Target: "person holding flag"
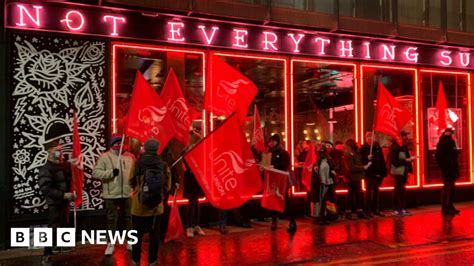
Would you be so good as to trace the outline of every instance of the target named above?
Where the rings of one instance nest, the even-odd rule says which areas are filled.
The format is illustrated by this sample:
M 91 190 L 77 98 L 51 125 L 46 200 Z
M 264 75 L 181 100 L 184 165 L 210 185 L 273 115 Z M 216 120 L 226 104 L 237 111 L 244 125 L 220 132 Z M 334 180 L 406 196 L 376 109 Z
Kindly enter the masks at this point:
M 375 215 L 383 217 L 385 215 L 380 212 L 380 197 L 379 190 L 384 178 L 387 174 L 387 168 L 382 149 L 377 141 L 373 140 L 374 135 L 372 131 L 368 131 L 365 135 L 365 142 L 362 146 L 360 150 L 362 160 L 363 164 L 367 164 L 370 160 L 372 163 L 365 172 L 366 188 L 366 198 L 365 203 L 366 205 L 365 210 L 367 216 L 372 217 Z
M 270 137 L 268 144 L 268 150 L 272 153 L 271 160 L 271 164 L 275 169 L 283 171 L 289 171 L 291 163 L 290 162 L 290 157 L 288 152 L 282 148 L 281 140 L 280 135 L 275 134 Z M 295 233 L 297 229 L 295 218 L 289 205 L 289 200 L 288 191 L 285 191 L 285 201 L 286 199 L 285 208 L 288 214 L 289 224 L 287 231 L 289 233 Z M 273 211 L 272 218 L 271 229 L 276 231 L 277 225 L 278 213 Z
M 38 174 L 40 190 L 43 195 L 45 196 L 48 207 L 48 227 L 53 228 L 53 233 L 56 233 L 56 228 L 66 226 L 67 222 L 69 203 L 76 199 L 76 194 L 70 191 L 69 185 L 71 180 L 71 167 L 69 163 L 64 160 L 63 151 L 61 145 L 56 141 L 51 141 L 45 144 L 45 149 L 48 153 L 48 158 L 46 164 L 41 167 Z M 53 247 L 45 247 L 42 260 L 42 265 L 51 265 L 51 257 L 53 254 Z M 55 235 L 53 239 L 57 239 Z
M 110 150 L 102 154 L 99 158 L 92 172 L 92 176 L 102 181 L 102 187 L 103 191 L 102 196 L 105 201 L 107 220 L 107 230 L 129 230 L 131 227 L 130 204 L 130 197 L 132 190 L 128 183 L 128 180 L 132 170 L 135 160 L 134 156 L 123 148 L 124 140 L 121 135 L 114 135 L 110 141 Z M 110 243 L 106 246 L 105 255 L 110 257 L 114 252 L 114 245 Z M 132 247 L 128 246 L 129 251 Z
M 357 143 L 354 139 L 348 139 L 345 144 L 345 149 L 344 160 L 345 168 L 347 172 L 347 180 L 348 194 L 346 199 L 346 203 L 345 216 L 347 220 L 352 220 L 351 210 L 356 209 L 358 219 L 370 219 L 363 211 L 363 192 L 361 184 L 361 181 L 364 177 L 364 171 L 368 169 L 372 163 L 370 161 L 364 165 L 362 161 Z
M 395 182 L 394 187 L 393 196 L 393 200 L 394 210 L 393 214 L 397 216 L 406 216 L 412 214 L 405 208 L 406 188 L 408 174 L 413 172 L 412 161 L 416 160 L 417 156 L 411 156 L 408 145 L 409 144 L 408 133 L 407 131 L 401 130 L 400 134 L 402 141 L 402 146 L 395 140 L 397 139 L 392 139 L 392 144 L 390 148 L 389 156 L 390 160 L 391 168 L 390 170 Z

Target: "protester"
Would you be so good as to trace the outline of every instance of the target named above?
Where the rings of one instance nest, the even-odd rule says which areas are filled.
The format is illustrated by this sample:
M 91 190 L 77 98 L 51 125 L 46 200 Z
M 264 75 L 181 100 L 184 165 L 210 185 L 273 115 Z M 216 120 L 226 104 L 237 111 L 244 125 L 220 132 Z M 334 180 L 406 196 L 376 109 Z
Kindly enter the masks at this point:
M 461 213 L 455 208 L 453 204 L 453 201 L 455 189 L 455 182 L 459 177 L 459 165 L 458 158 L 459 154 L 455 140 L 453 138 L 454 130 L 452 127 L 448 127 L 441 136 L 437 145 L 436 154 L 436 159 L 437 163 L 440 168 L 443 181 L 444 185 L 442 193 L 442 198 L 441 202 L 443 215 L 453 215 Z
M 140 265 L 141 248 L 143 237 L 145 233 L 149 233 L 149 238 L 148 261 L 149 265 L 157 265 L 158 250 L 160 241 L 159 236 L 160 224 L 164 210 L 164 206 L 163 197 L 164 191 L 169 191 L 171 186 L 171 174 L 168 166 L 157 154 L 160 144 L 156 139 L 148 139 L 144 145 L 144 152 L 136 163 L 133 173 L 129 181 L 129 183 L 133 190 L 131 207 L 132 221 L 132 228 L 137 231 L 137 243 L 133 245 L 132 254 L 132 261 L 133 265 Z
M 290 157 L 288 152 L 284 150 L 281 144 L 281 137 L 277 134 L 273 134 L 270 138 L 268 142 L 268 150 L 272 153 L 271 160 L 271 164 L 275 169 L 285 171 L 289 171 L 291 162 L 290 161 Z M 288 192 L 288 190 L 285 194 L 286 203 L 285 204 L 286 213 L 287 213 L 289 221 L 289 225 L 287 229 L 287 233 L 295 233 L 297 229 L 296 223 L 292 208 L 289 206 L 290 202 Z M 272 220 L 271 229 L 276 231 L 277 227 L 278 212 L 273 212 L 272 216 Z
M 348 189 L 348 194 L 346 200 L 346 211 L 345 215 L 346 219 L 351 220 L 353 219 L 351 213 L 352 209 L 355 209 L 357 213 L 357 217 L 360 219 L 370 219 L 363 211 L 363 193 L 361 183 L 361 181 L 364 177 L 364 171 L 373 163 L 369 162 L 365 165 L 362 163 L 362 159 L 360 155 L 357 143 L 352 139 L 348 139 L 345 144 L 345 151 L 344 160 L 345 168 L 347 172 L 346 175 L 347 180 L 346 181 Z
M 160 238 L 161 242 L 164 242 L 166 235 L 171 210 L 171 206 L 172 205 L 168 204 L 169 196 L 179 189 L 180 185 L 179 180 L 179 176 L 176 166 L 171 168 L 171 166 L 175 161 L 169 148 L 167 146 L 162 152 L 162 156 L 163 160 L 170 166 L 171 177 L 171 186 L 170 191 L 164 191 L 163 201 L 164 203 L 164 211 L 162 221 L 160 224 Z
M 411 156 L 409 151 L 408 144 L 408 132 L 404 131 L 401 131 L 400 134 L 403 142 L 403 146 L 400 146 L 393 138 L 389 155 L 391 167 L 390 171 L 394 179 L 394 183 L 393 200 L 394 210 L 393 214 L 398 216 L 405 215 L 412 215 L 405 207 L 406 197 L 406 187 L 408 176 L 408 174 L 413 172 L 412 161 L 416 159 L 416 156 Z
M 71 171 L 71 167 L 69 163 L 65 162 L 63 155 L 62 148 L 55 140 L 44 145 L 48 153 L 47 163 L 40 168 L 38 178 L 41 193 L 45 196 L 48 207 L 48 227 L 53 229 L 53 235 L 57 228 L 66 226 L 68 206 L 70 202 L 75 200 L 77 196 L 73 193 L 70 192 Z M 42 265 L 51 265 L 51 257 L 53 254 L 53 247 L 45 247 L 42 260 Z M 53 244 L 56 245 L 56 237 L 54 234 L 53 240 L 54 238 Z
M 133 154 L 126 152 L 126 148 L 122 147 L 122 154 L 119 155 L 122 143 L 122 137 L 118 135 L 112 137 L 110 141 L 110 150 L 101 155 L 96 164 L 92 172 L 92 176 L 102 181 L 102 187 L 103 191 L 102 196 L 105 201 L 107 220 L 107 230 L 128 230 L 131 228 L 130 205 L 130 197 L 132 190 L 128 183 L 128 179 L 131 173 L 135 158 Z M 114 246 L 109 240 L 104 255 L 109 256 L 114 253 Z M 127 249 L 132 250 L 129 244 Z
M 380 210 L 380 194 L 379 190 L 384 178 L 387 174 L 387 168 L 382 149 L 377 141 L 373 141 L 373 136 L 372 132 L 367 132 L 365 136 L 366 140 L 360 151 L 362 159 L 363 164 L 368 164 L 369 160 L 372 163 L 365 172 L 365 178 L 367 186 L 366 191 L 366 209 L 366 216 L 373 217 L 372 215 L 385 216 Z
M 200 197 L 204 197 L 204 193 L 187 163 L 184 161 L 185 172 L 184 175 L 184 190 L 183 197 L 188 199 L 187 214 L 187 237 L 194 237 L 194 233 L 197 233 L 199 235 L 205 235 L 205 232 L 201 229 L 199 225 L 200 219 L 200 208 L 198 200 Z
M 301 151 L 298 156 L 297 159 L 298 162 L 305 162 L 306 158 L 310 148 L 311 148 L 311 142 L 308 140 L 306 140 L 302 142 L 301 147 Z
M 319 188 L 319 209 L 317 213 L 319 215 L 319 219 L 318 223 L 321 225 L 324 225 L 328 223 L 326 216 L 326 212 L 328 197 L 333 189 L 335 183 L 334 181 L 336 173 L 333 168 L 332 162 L 331 162 L 326 150 L 326 146 L 322 146 L 318 152 L 316 165 L 314 169 L 318 176 L 320 185 Z

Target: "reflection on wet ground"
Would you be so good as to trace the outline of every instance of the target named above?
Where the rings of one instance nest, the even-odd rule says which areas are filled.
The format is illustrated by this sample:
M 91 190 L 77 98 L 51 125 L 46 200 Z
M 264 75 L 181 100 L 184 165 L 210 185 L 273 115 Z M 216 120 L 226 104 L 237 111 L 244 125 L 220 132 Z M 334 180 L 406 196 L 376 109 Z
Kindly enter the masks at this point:
M 160 264 L 173 265 L 208 265 L 237 264 L 241 265 L 256 264 L 314 264 L 318 263 L 337 264 L 354 264 L 358 263 L 381 264 L 413 264 L 465 264 L 474 262 L 474 202 L 457 204 L 461 211 L 461 215 L 451 218 L 446 218 L 441 215 L 439 206 L 426 207 L 415 209 L 412 216 L 400 217 L 389 216 L 370 220 L 346 221 L 342 220 L 326 226 L 315 225 L 310 218 L 298 218 L 298 231 L 293 235 L 286 234 L 286 221 L 280 221 L 278 231 L 270 231 L 270 222 L 254 222 L 251 229 L 230 227 L 230 233 L 222 236 L 215 227 L 205 228 L 206 236 L 187 238 L 160 246 L 159 259 Z M 118 246 L 113 257 L 103 257 L 105 246 L 81 246 L 72 251 L 55 255 L 54 265 L 131 265 L 130 255 L 124 246 Z M 0 252 L 0 265 L 39 265 L 42 251 L 10 250 Z M 142 255 L 142 266 L 146 261 L 146 254 Z

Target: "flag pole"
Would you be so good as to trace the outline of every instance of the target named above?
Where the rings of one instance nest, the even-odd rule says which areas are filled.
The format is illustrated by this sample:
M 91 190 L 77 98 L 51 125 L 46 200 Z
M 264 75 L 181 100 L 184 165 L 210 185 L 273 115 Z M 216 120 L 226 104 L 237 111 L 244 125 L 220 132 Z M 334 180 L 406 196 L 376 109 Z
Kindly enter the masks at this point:
M 122 137 L 121 144 L 120 146 L 118 158 L 116 166 L 117 170 L 118 169 L 120 165 L 121 156 L 123 149 L 125 137 L 125 134 L 123 134 Z

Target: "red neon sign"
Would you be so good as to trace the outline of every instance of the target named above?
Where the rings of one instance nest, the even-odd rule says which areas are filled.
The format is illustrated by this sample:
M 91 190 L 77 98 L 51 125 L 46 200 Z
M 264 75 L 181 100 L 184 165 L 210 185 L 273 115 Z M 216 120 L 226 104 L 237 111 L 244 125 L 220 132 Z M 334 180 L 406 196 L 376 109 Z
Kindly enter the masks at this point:
M 82 30 L 83 27 L 85 22 L 84 17 L 81 12 L 75 10 L 71 10 L 73 11 L 70 11 L 66 14 L 65 19 L 61 20 L 61 23 L 65 23 L 67 28 L 70 30 L 74 31 L 78 31 Z M 79 20 L 79 23 L 76 22 L 76 26 L 73 25 L 73 21 L 76 21 Z
M 470 68 L 474 69 L 473 54 L 470 49 L 455 47 L 434 47 L 420 43 L 401 41 L 395 43 L 390 40 L 330 33 L 301 31 L 293 29 L 261 26 L 249 24 L 210 20 L 180 16 L 161 14 L 157 16 L 142 16 L 133 11 L 117 10 L 121 14 L 107 14 L 112 8 L 105 9 L 91 6 L 81 9 L 56 3 L 52 5 L 45 3 L 41 5 L 35 5 L 23 3 L 7 3 L 7 12 L 6 27 L 18 29 L 87 34 L 112 37 L 120 36 L 126 38 L 163 42 L 177 42 L 190 45 L 201 45 L 257 51 L 276 51 L 284 53 L 331 57 L 335 58 L 346 57 L 362 60 L 385 61 L 414 64 L 441 66 L 447 66 L 466 69 Z M 144 29 L 141 25 L 148 25 L 155 30 Z M 88 23 L 95 27 L 84 27 Z M 104 24 L 97 23 L 100 19 Z
M 111 20 L 108 19 L 112 19 L 113 23 L 113 29 L 112 33 L 109 34 L 112 36 L 117 36 L 119 35 L 117 31 L 117 21 L 122 22 L 120 23 L 125 23 L 126 21 L 127 20 L 123 17 L 114 16 L 110 15 L 106 15 L 104 16 L 103 17 L 103 21 L 107 23 L 107 22 Z
M 19 11 L 19 22 L 16 23 L 17 26 L 27 26 L 27 25 L 24 20 L 24 15 L 26 14 L 30 21 L 34 23 L 37 27 L 40 27 L 41 26 L 40 15 L 40 9 L 44 8 L 43 7 L 34 5 L 32 6 L 35 10 L 35 14 L 34 18 L 33 16 L 30 12 L 24 5 L 19 4 L 15 5 L 18 7 Z

